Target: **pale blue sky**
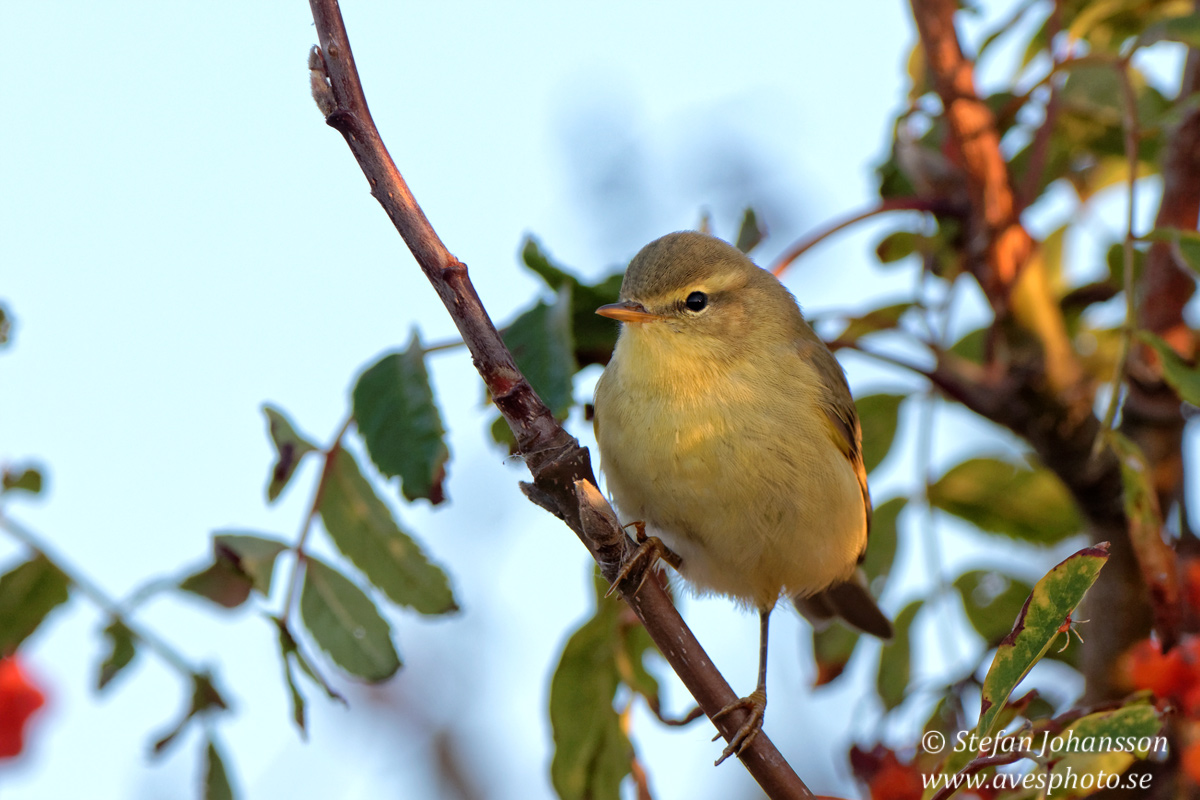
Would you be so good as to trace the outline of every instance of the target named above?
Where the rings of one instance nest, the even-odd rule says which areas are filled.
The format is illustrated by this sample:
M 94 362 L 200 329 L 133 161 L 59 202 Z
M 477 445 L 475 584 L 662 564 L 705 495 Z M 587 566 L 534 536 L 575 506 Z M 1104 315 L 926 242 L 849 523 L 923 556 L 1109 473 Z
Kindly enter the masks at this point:
M 316 36 L 303 2 L 174 4 L 45 2 L 7 8 L 4 153 L 0 160 L 0 296 L 16 319 L 15 343 L 0 356 L 0 459 L 41 461 L 50 477 L 44 497 L 9 509 L 115 596 L 204 559 L 211 530 L 237 526 L 294 538 L 314 475 L 308 464 L 277 507 L 266 507 L 262 492 L 271 456 L 258 406 L 276 402 L 312 437 L 327 442 L 346 412 L 348 387 L 359 368 L 418 329 L 427 342 L 451 338 L 454 328 L 374 200 L 340 136 L 325 126 L 308 94 L 307 51 Z M 392 153 L 443 240 L 464 262 L 493 317 L 504 322 L 538 290 L 515 257 L 524 234 L 535 233 L 555 258 L 591 277 L 608 272 L 656 235 L 694 225 L 705 207 L 726 237 L 745 203 L 762 203 L 773 232 L 761 255 L 768 258 L 816 225 L 869 203 L 914 34 L 905 3 L 874 0 L 840 3 L 387 3 L 346 1 L 344 11 L 371 108 Z M 590 609 L 587 556 L 568 530 L 524 501 L 515 484 L 524 474 L 484 440 L 490 416 L 468 359 L 457 351 L 431 360 L 435 384 L 451 429 L 450 504 L 437 510 L 392 502 L 402 520 L 452 576 L 464 612 L 442 621 L 391 613 L 405 668 L 390 685 L 372 690 L 345 685 L 351 710 L 326 703 L 309 687 L 312 737 L 306 745 L 291 727 L 271 628 L 254 611 L 224 615 L 182 596 L 162 596 L 137 616 L 198 662 L 214 663 L 237 710 L 217 726 L 230 767 L 245 798 L 441 796 L 429 777 L 429 723 L 453 727 L 485 798 L 549 798 L 548 680 L 564 638 Z M 178 713 L 184 697 L 175 676 L 149 655 L 100 698 L 91 692 L 103 617 L 79 597 L 21 651 L 51 696 L 22 762 L 0 768 L 4 800 L 87 796 L 91 799 L 195 797 L 201 743 L 194 733 L 158 762 L 146 757 L 148 742 Z M 816 791 L 851 792 L 843 761 L 850 735 L 871 741 L 878 712 L 851 681 L 812 696 L 806 633 L 793 615 L 774 620 L 768 731 Z M 870 255 L 886 221 L 827 243 L 796 265 L 787 282 L 808 310 L 865 306 L 911 287 L 912 270 L 875 271 Z M 754 796 L 749 779 L 734 763 L 713 771 L 708 726 L 666 731 L 641 713 L 632 731 L 659 798 Z M 721 600 L 685 600 L 683 613 L 733 685 L 748 690 L 754 676 L 756 623 Z M 853 359 L 845 359 L 856 391 L 908 384 Z M 943 442 L 941 460 L 984 446 L 970 436 Z M 596 200 L 598 183 L 629 192 L 633 205 Z M 20 548 L 0 537 L 0 564 L 16 560 Z M 877 498 L 916 479 L 892 474 Z M 885 601 L 895 611 L 907 598 L 894 586 Z M 588 400 L 594 373 L 580 380 L 576 395 Z M 682 690 L 672 684 L 668 703 L 682 711 Z M 530 570 L 545 596 L 528 595 Z M 852 678 L 874 668 L 860 659 Z

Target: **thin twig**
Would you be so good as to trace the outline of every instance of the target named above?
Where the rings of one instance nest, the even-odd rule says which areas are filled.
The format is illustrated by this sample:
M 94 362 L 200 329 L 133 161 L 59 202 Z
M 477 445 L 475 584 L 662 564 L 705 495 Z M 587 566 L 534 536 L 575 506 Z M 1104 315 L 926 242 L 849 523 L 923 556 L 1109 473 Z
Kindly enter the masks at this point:
M 770 268 L 771 272 L 778 277 L 787 269 L 789 265 L 808 250 L 834 234 L 854 224 L 878 215 L 894 211 L 916 211 L 950 214 L 962 211 L 945 200 L 913 197 L 901 197 L 899 198 L 888 198 L 867 210 L 838 221 L 795 243 L 778 256 Z
M 279 617 L 279 624 L 286 626 L 293 608 L 297 604 L 306 558 L 305 546 L 315 518 L 319 511 L 320 505 L 336 456 L 340 452 L 342 440 L 353 421 L 352 415 L 343 422 L 329 447 L 323 451 L 324 458 L 321 473 L 313 489 L 310 502 L 303 518 L 296 542 L 293 548 L 294 558 L 288 582 L 288 587 L 284 595 L 284 605 Z
M 615 578 L 631 545 L 618 524 L 585 532 L 581 516 L 580 485 L 592 487 L 596 497 L 589 500 L 589 512 L 596 510 L 593 500 L 613 514 L 596 489 L 588 452 L 562 427 L 521 374 L 481 302 L 469 278 L 467 267 L 448 251 L 421 210 L 391 158 L 370 115 L 337 0 L 309 0 L 321 46 L 310 60 L 316 97 L 328 124 L 343 135 L 371 188 L 455 322 L 492 399 L 512 429 L 519 450 L 535 481 L 523 486 L 529 498 L 564 520 L 586 545 L 611 583 Z M 710 718 L 738 698 L 699 645 L 657 581 L 646 581 L 635 592 L 623 587 L 621 592 L 675 672 Z M 771 798 L 812 798 L 811 793 L 764 734 L 758 735 L 738 757 Z M 720 717 L 716 727 L 728 741 L 747 717 L 739 711 Z
M 122 612 L 119 601 L 111 597 L 85 574 L 77 570 L 58 555 L 54 554 L 42 538 L 32 530 L 0 512 L 0 527 L 7 531 L 13 538 L 47 559 L 66 576 L 70 583 L 107 615 L 125 627 L 138 640 L 189 681 L 193 681 L 203 676 L 204 672 L 190 664 L 185 656 L 155 633 L 140 626 Z
M 1125 296 L 1126 318 L 1122 327 L 1118 354 L 1109 401 L 1093 445 L 1092 453 L 1093 459 L 1104 446 L 1106 434 L 1113 428 L 1120 402 L 1121 390 L 1125 380 L 1134 329 L 1137 318 L 1136 301 L 1134 289 L 1134 245 L 1135 203 L 1139 161 L 1139 133 L 1135 93 L 1129 73 L 1129 63 L 1127 59 L 1118 62 L 1115 66 L 1121 87 L 1124 146 L 1128 166 L 1127 185 L 1128 202 L 1127 207 L 1126 231 L 1123 242 L 1123 291 Z

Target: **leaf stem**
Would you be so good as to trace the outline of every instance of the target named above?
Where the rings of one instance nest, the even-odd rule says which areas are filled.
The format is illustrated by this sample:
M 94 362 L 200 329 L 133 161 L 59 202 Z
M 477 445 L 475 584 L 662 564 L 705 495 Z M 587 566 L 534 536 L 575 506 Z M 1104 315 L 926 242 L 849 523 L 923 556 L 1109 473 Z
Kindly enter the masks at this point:
M 66 576 L 72 585 L 76 588 L 97 607 L 130 631 L 133 636 L 168 665 L 192 682 L 204 674 L 188 662 L 185 656 L 156 634 L 136 624 L 122 611 L 119 602 L 111 597 L 88 576 L 76 569 L 50 550 L 42 537 L 0 510 L 0 526 L 13 538 L 47 559 Z
M 344 420 L 328 448 L 323 451 L 322 471 L 313 489 L 308 509 L 302 520 L 296 542 L 293 548 L 294 557 L 284 601 L 284 605 L 279 617 L 279 624 L 286 626 L 292 610 L 297 604 L 306 557 L 305 548 L 314 519 L 318 513 L 326 484 L 332 469 L 334 458 L 341 448 L 343 439 L 354 419 L 351 414 Z

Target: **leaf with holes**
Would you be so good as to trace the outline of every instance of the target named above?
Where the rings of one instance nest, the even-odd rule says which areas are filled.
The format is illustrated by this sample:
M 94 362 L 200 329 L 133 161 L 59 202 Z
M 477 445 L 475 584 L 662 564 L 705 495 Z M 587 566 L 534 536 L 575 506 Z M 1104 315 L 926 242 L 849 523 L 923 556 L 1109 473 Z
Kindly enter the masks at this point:
M 406 350 L 387 354 L 361 374 L 352 393 L 354 418 L 372 461 L 385 477 L 400 477 L 402 494 L 409 501 L 424 497 L 436 505 L 445 499 L 443 486 L 449 454 L 444 429 L 425 363 L 425 353 L 415 332 Z
M 1065 624 L 1097 577 L 1108 557 L 1108 543 L 1102 543 L 1079 551 L 1054 567 L 1036 583 L 1008 635 L 1001 641 L 983 684 L 980 717 L 976 733 L 981 737 L 989 736 L 993 731 L 995 723 L 1009 696 L 1037 662 L 1046 654 L 1060 633 L 1066 633 Z
M 368 596 L 352 582 L 333 568 L 313 558 L 307 557 L 300 606 L 302 621 L 316 643 L 340 667 L 350 674 L 369 682 L 380 682 L 389 678 L 400 668 L 401 663 L 391 640 L 391 629 Z

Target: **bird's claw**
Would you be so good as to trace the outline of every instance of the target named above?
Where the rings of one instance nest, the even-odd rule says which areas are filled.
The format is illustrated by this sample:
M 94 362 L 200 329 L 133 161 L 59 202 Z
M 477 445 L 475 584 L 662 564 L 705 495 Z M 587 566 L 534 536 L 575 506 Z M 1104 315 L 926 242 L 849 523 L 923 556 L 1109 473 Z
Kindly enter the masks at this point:
M 656 536 L 646 536 L 644 523 L 632 523 L 637 529 L 638 546 L 625 560 L 605 596 L 610 596 L 624 586 L 633 585 L 632 593 L 640 590 L 651 570 L 660 558 L 669 561 L 677 556 Z
M 715 765 L 719 765 L 728 758 L 735 755 L 740 756 L 762 729 L 766 704 L 766 694 L 761 688 L 746 697 L 738 699 L 722 708 L 710 718 L 715 721 L 728 713 L 738 709 L 748 709 L 749 713 L 746 719 L 734 734 L 724 749 L 720 758 L 716 760 Z M 712 741 L 716 741 L 722 736 L 719 732 Z

